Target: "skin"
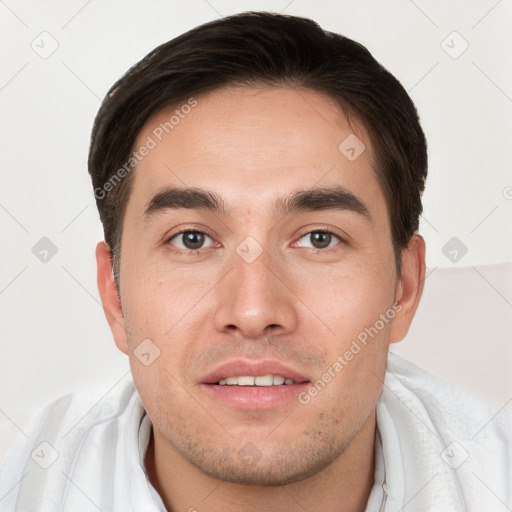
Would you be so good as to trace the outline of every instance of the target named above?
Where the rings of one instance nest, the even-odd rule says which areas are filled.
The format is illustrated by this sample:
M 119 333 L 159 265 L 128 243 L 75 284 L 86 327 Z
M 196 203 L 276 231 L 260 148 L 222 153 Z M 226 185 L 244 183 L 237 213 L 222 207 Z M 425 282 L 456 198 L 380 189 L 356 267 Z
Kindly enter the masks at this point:
M 382 389 L 389 343 L 398 342 L 406 335 L 422 294 L 425 271 L 425 242 L 417 233 L 403 252 L 402 278 L 396 278 L 389 220 L 385 200 L 373 167 L 372 144 L 364 128 L 346 117 L 330 98 L 313 91 L 278 88 L 228 87 L 197 97 L 198 105 L 138 165 L 123 224 L 120 282 L 121 307 L 114 284 L 109 249 L 103 241 L 97 245 L 98 285 L 103 305 L 118 348 L 129 356 L 134 381 L 154 428 L 145 461 L 149 477 L 170 511 L 192 510 L 363 511 L 374 481 L 375 406 Z M 258 411 L 239 410 L 214 400 L 201 389 L 201 379 L 224 361 L 238 357 L 277 360 L 316 380 L 349 348 L 356 336 L 397 303 L 402 309 L 307 405 L 294 398 L 277 407 Z M 340 184 L 366 204 L 373 222 L 351 211 L 320 211 L 296 213 L 277 218 L 271 213 L 275 199 L 299 190 Z M 228 216 L 201 210 L 172 209 L 145 220 L 143 214 L 154 194 L 169 185 L 208 188 L 219 194 L 227 205 Z M 175 254 L 171 249 L 187 251 L 181 236 L 168 240 L 183 228 L 194 228 L 209 235 L 197 255 Z M 351 132 L 364 142 L 366 149 L 355 161 L 349 161 L 337 148 Z M 264 252 L 250 265 L 235 250 L 248 235 L 256 239 Z M 334 230 L 346 241 L 333 237 L 328 253 L 315 249 L 309 233 L 325 228 Z M 142 365 L 133 351 L 146 338 L 160 349 L 160 356 L 149 366 Z M 135 147 L 141 146 L 156 126 L 170 117 L 166 110 L 152 117 L 141 130 Z M 252 465 L 245 464 L 236 453 L 250 442 L 261 457 Z

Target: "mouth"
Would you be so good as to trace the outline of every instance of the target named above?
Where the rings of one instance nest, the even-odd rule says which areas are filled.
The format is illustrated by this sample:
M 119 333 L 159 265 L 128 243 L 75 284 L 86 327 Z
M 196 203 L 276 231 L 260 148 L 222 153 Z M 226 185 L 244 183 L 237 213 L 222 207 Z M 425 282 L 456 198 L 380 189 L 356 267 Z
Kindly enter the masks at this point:
M 234 376 L 223 378 L 216 384 L 220 385 L 235 386 L 258 386 L 265 387 L 296 384 L 297 382 L 291 379 L 278 375 L 274 375 L 268 374 L 269 375 L 253 376 Z
M 268 409 L 292 401 L 311 382 L 306 376 L 276 361 L 260 361 L 236 360 L 223 365 L 204 378 L 200 384 L 204 391 L 215 401 L 239 409 L 253 410 Z

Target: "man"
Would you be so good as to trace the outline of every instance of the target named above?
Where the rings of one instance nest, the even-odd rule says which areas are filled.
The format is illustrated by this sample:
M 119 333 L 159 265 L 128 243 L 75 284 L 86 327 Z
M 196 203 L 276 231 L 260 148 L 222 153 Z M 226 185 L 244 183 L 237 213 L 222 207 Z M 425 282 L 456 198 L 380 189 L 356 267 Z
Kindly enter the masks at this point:
M 80 396 L 67 396 L 42 410 L 27 427 L 28 436 L 10 450 L 0 477 L 0 510 L 207 511 L 423 511 L 503 510 L 512 505 L 510 448 L 512 419 L 466 392 L 446 385 L 408 362 L 388 354 L 389 344 L 404 339 L 418 306 L 425 276 L 425 242 L 417 232 L 427 168 L 426 144 L 414 105 L 398 81 L 376 62 L 364 47 L 339 35 L 326 32 L 309 19 L 262 13 L 245 13 L 205 24 L 153 50 L 112 87 L 99 110 L 92 133 L 89 168 L 106 240 L 97 245 L 98 285 L 106 316 L 118 348 L 129 356 L 133 379 L 126 379 L 92 410 L 84 410 Z

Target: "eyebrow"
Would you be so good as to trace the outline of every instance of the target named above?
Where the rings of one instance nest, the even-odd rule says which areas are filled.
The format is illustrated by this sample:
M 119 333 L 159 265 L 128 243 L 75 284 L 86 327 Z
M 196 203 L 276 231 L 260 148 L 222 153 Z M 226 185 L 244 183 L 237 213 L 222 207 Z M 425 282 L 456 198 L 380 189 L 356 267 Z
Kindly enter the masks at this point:
M 286 197 L 281 197 L 276 200 L 274 206 L 274 217 L 283 217 L 291 213 L 328 210 L 333 211 L 349 211 L 360 215 L 371 223 L 373 222 L 369 210 L 363 202 L 351 192 L 340 186 L 317 188 L 297 191 Z M 175 187 L 168 187 L 156 194 L 150 201 L 144 213 L 144 219 L 148 220 L 155 215 L 172 209 L 193 209 L 210 211 L 219 215 L 228 216 L 228 210 L 224 201 L 218 194 L 210 190 L 193 187 L 189 188 Z

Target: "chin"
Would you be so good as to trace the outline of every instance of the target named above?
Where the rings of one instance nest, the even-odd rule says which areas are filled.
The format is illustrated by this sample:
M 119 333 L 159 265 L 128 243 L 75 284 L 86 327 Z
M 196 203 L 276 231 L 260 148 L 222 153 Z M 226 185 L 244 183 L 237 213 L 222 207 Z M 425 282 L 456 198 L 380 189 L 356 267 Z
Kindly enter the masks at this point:
M 312 477 L 325 469 L 339 457 L 344 452 L 346 445 L 338 440 L 338 445 L 331 439 L 326 438 L 321 442 L 317 439 L 315 443 L 309 442 L 301 446 L 298 442 L 294 448 L 285 449 L 281 446 L 267 446 L 263 455 L 256 446 L 249 442 L 244 445 L 241 449 L 235 450 L 231 446 L 220 450 L 204 449 L 199 452 L 195 451 L 189 452 L 180 450 L 183 456 L 197 469 L 208 476 L 221 481 L 238 484 L 260 486 L 279 486 L 294 483 Z

